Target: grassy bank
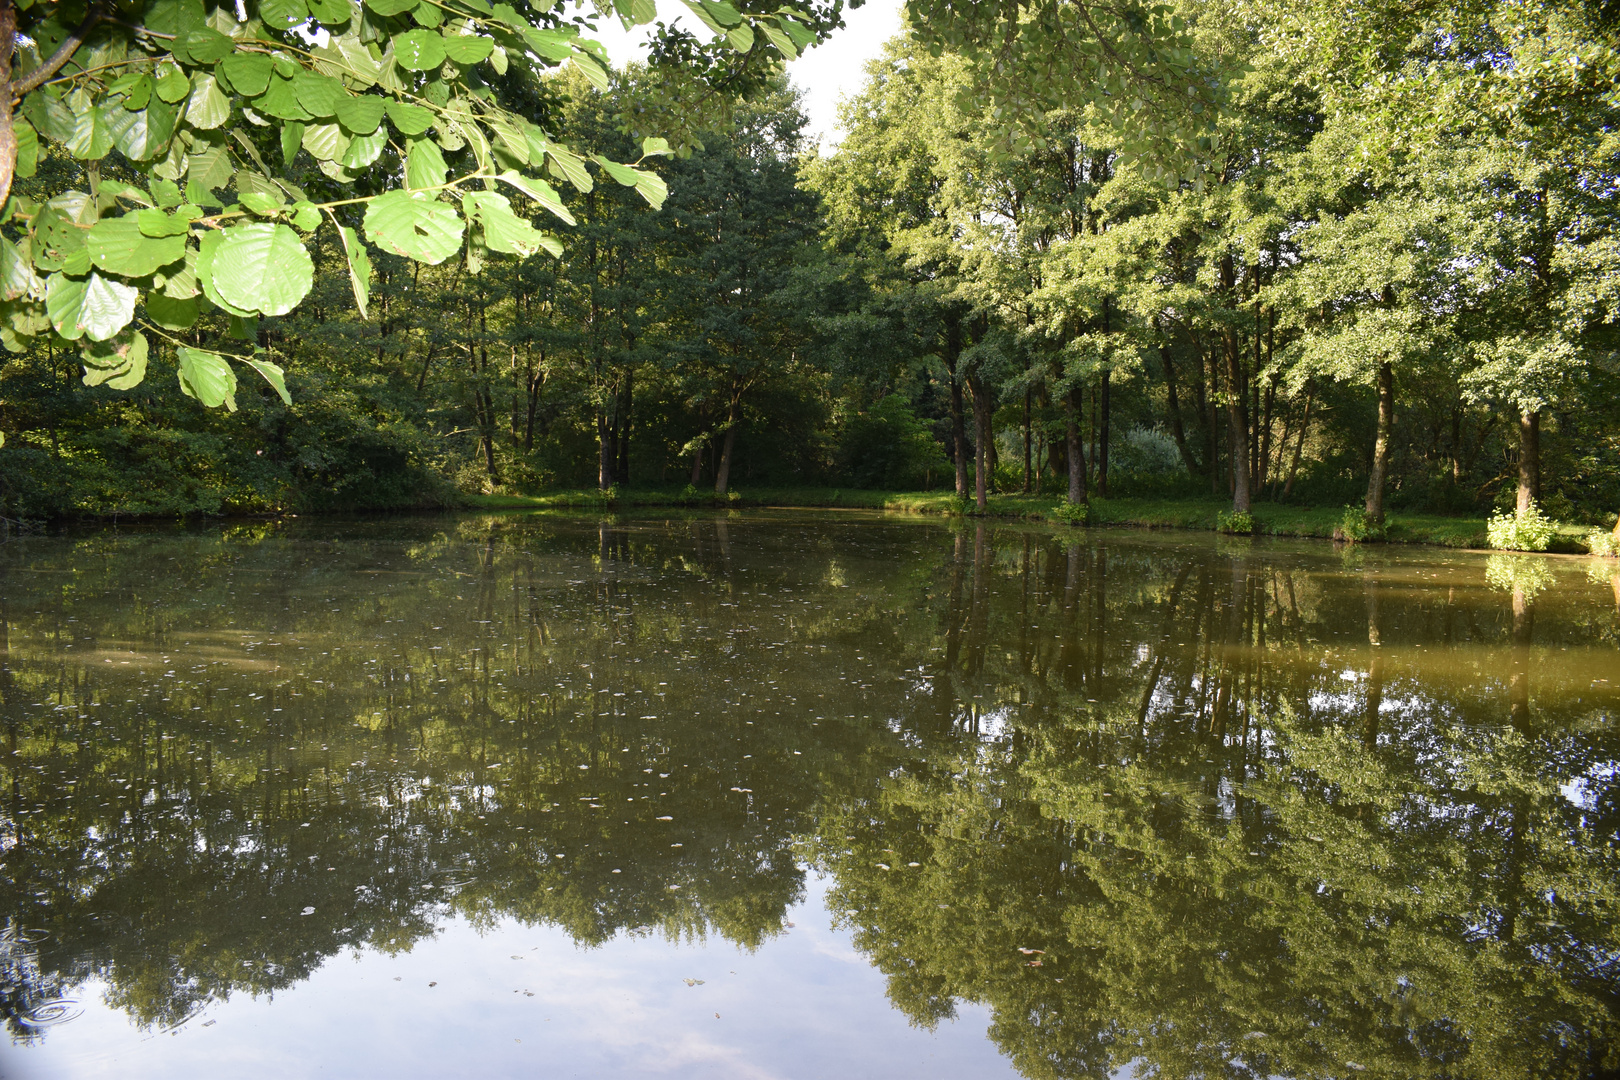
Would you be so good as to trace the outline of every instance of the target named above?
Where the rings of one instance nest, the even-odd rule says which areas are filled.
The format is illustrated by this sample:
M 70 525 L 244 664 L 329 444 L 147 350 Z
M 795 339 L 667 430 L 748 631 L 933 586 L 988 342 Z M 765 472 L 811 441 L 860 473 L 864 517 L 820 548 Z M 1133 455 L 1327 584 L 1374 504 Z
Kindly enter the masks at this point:
M 470 505 L 484 509 L 559 509 L 751 507 L 848 508 L 957 515 L 972 511 L 971 504 L 946 491 L 900 493 L 851 489 L 803 488 L 755 488 L 732 492 L 726 500 L 679 490 L 620 490 L 611 501 L 595 490 L 558 491 L 532 496 L 469 496 Z M 1210 531 L 1218 528 L 1220 514 L 1231 507 L 1224 499 L 1092 498 L 1091 525 L 1184 529 Z M 1386 521 L 1386 537 L 1389 542 L 1430 544 L 1458 548 L 1486 547 L 1485 517 L 1459 517 L 1391 512 Z M 1257 534 L 1330 539 L 1343 519 L 1344 509 L 1259 503 L 1252 510 Z M 1057 496 L 1008 494 L 988 498 L 988 517 L 1056 520 L 1052 511 L 1062 501 Z M 1584 528 L 1564 525 L 1553 542 L 1553 550 L 1584 553 Z

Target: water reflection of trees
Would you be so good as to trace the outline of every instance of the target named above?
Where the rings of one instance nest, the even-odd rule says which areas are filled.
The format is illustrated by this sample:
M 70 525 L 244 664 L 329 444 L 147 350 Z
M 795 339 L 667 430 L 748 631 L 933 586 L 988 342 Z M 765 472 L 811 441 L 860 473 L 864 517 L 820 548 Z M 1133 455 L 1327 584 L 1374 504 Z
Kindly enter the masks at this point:
M 713 526 L 573 531 L 559 541 L 537 526 L 513 533 L 484 522 L 443 529 L 390 525 L 345 534 L 169 537 L 35 544 L 7 577 L 3 708 L 7 734 L 4 901 L 36 930 L 44 985 L 12 987 L 12 1018 L 29 1015 L 29 1003 L 94 978 L 142 1024 L 167 1025 L 232 992 L 264 993 L 299 982 L 327 957 L 354 945 L 406 950 L 449 914 L 553 923 L 587 945 L 624 931 L 722 935 L 750 947 L 774 933 L 803 884 L 793 845 L 824 786 L 882 756 L 893 735 L 840 715 L 809 723 L 782 703 L 815 700 L 823 684 L 809 665 L 778 662 L 786 650 L 820 654 L 826 630 L 858 627 L 877 607 L 871 594 L 812 588 L 824 566 L 755 566 L 728 576 Z M 898 685 L 860 691 L 861 708 L 892 711 Z M 782 594 L 763 611 L 743 610 L 742 595 Z M 672 548 L 689 569 L 668 575 Z
M 1028 1076 L 1102 1076 L 1135 1059 L 1170 1075 L 1584 1076 L 1615 1068 L 1615 985 L 1615 737 L 1593 677 L 1613 675 L 1613 654 L 1590 655 L 1596 596 L 1564 594 L 1538 619 L 1535 597 L 1489 593 L 1478 563 L 1369 557 L 1351 574 L 1269 548 L 1208 558 L 1150 543 L 985 542 L 966 535 L 941 573 L 946 652 L 930 683 L 936 697 L 914 720 L 920 750 L 900 773 L 852 794 L 824 820 L 816 858 L 837 877 L 833 900 L 889 981 L 892 1000 L 922 1024 L 950 1016 L 959 998 L 991 1004 L 996 1038 Z M 1030 623 L 1061 628 L 1025 640 Z
M 764 941 L 802 891 L 802 857 L 834 874 L 833 900 L 911 1018 L 933 1023 L 967 998 L 993 1007 L 993 1036 L 1029 1076 L 1098 1076 L 1138 1058 L 1171 1075 L 1573 1076 L 1613 1066 L 1615 744 L 1591 646 L 1616 640 L 1608 592 L 1584 585 L 1528 595 L 1492 592 L 1477 561 L 1283 548 L 919 523 L 821 525 L 758 519 L 418 524 L 60 542 L 8 549 L 0 690 L 6 728 L 5 899 L 41 932 L 36 963 L 0 989 L 11 1018 L 94 977 L 140 1022 L 165 1025 L 226 994 L 285 988 L 347 946 L 407 949 L 448 915 L 555 924 L 586 944 L 626 931 Z

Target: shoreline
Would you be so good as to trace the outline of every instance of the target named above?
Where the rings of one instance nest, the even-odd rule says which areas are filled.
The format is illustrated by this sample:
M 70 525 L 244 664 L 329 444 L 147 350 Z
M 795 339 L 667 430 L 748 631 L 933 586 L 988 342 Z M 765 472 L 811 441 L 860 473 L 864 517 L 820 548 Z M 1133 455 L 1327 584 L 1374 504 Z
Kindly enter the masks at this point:
M 456 502 L 434 507 L 417 505 L 335 513 L 331 510 L 229 513 L 185 516 L 120 514 L 69 516 L 41 522 L 0 519 L 0 541 L 70 526 L 135 525 L 149 527 L 211 521 L 262 522 L 358 515 L 368 517 L 411 516 L 474 512 L 669 510 L 835 509 L 1065 524 L 1053 511 L 1066 500 L 1058 496 L 1011 493 L 989 496 L 986 513 L 978 514 L 971 503 L 949 491 L 897 492 L 834 488 L 757 488 L 732 491 L 724 498 L 688 490 L 632 489 L 606 493 L 591 489 L 567 489 L 535 495 L 464 495 Z M 1092 497 L 1086 528 L 1132 528 L 1223 533 L 1220 518 L 1231 509 L 1228 501 L 1197 498 Z M 1359 543 L 1389 543 L 1488 552 L 1485 517 L 1389 512 L 1384 537 Z M 1251 509 L 1255 536 L 1347 542 L 1333 535 L 1343 519 L 1344 509 L 1273 503 L 1256 503 Z M 1561 524 L 1545 554 L 1588 556 L 1584 539 L 1591 526 Z

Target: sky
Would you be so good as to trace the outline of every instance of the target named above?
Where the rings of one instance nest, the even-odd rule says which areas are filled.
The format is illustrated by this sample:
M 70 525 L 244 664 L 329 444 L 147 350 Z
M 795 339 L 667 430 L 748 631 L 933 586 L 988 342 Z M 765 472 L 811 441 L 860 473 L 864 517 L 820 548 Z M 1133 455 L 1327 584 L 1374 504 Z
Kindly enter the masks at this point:
M 834 34 L 828 42 L 814 48 L 789 65 L 788 70 L 793 81 L 805 94 L 804 103 L 809 119 L 808 132 L 812 138 L 820 136 L 824 152 L 836 144 L 841 134 L 837 129 L 837 107 L 840 98 L 858 92 L 864 77 L 864 64 L 880 55 L 883 44 L 899 32 L 901 0 L 868 0 L 862 8 L 845 12 L 846 27 Z M 615 19 L 600 19 L 598 36 L 616 65 L 642 57 L 646 31 L 645 26 L 626 33 Z M 705 40 L 712 35 L 678 3 L 665 0 L 659 4 L 659 18 L 679 24 Z

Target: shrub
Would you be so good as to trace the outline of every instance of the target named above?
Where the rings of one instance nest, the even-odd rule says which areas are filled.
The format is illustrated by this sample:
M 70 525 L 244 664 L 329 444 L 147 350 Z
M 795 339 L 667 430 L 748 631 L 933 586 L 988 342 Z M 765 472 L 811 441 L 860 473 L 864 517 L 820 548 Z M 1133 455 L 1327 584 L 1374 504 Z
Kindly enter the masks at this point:
M 1247 511 L 1221 511 L 1217 517 L 1217 531 L 1234 535 L 1252 535 L 1255 531 L 1255 522 L 1251 513 Z
M 1078 503 L 1072 502 L 1065 498 L 1057 503 L 1053 508 L 1052 513 L 1057 520 L 1071 525 L 1084 526 L 1089 524 L 1090 512 L 1089 504 L 1082 502 Z
M 1487 540 L 1490 547 L 1498 550 L 1543 551 L 1548 547 L 1555 530 L 1555 523 L 1542 515 L 1534 501 L 1523 514 L 1503 512 L 1489 518 L 1487 524 Z
M 1589 551 L 1592 555 L 1604 558 L 1611 558 L 1620 556 L 1620 535 L 1610 531 L 1594 528 L 1589 533 L 1585 539 Z
M 1386 534 L 1382 523 L 1373 521 L 1362 507 L 1352 505 L 1346 507 L 1342 518 L 1334 533 L 1334 539 L 1355 543 L 1373 540 L 1382 540 Z

